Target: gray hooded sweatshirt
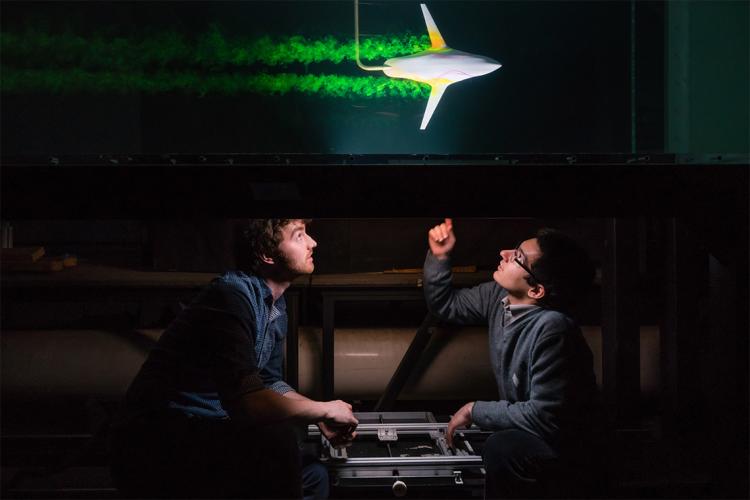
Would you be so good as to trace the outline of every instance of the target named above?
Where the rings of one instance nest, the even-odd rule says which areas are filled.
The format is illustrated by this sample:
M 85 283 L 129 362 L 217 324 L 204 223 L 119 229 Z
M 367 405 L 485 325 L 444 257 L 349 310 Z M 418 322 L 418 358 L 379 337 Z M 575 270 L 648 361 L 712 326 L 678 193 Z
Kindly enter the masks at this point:
M 558 311 L 533 306 L 511 311 L 506 301 L 507 291 L 494 281 L 463 289 L 453 289 L 450 259 L 438 260 L 428 251 L 424 267 L 424 291 L 429 310 L 435 315 L 448 322 L 462 325 L 471 324 L 487 324 L 489 328 L 489 355 L 499 394 L 498 401 L 476 401 L 472 411 L 472 418 L 475 424 L 485 430 L 519 429 L 531 433 L 555 447 L 570 445 L 590 434 L 595 423 L 598 397 L 591 352 L 577 324 L 569 317 Z

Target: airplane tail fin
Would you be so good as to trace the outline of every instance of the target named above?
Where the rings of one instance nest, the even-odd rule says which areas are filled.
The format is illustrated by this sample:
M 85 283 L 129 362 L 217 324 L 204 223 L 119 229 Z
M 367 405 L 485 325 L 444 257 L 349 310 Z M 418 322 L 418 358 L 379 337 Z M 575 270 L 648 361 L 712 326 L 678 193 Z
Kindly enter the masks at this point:
M 355 60 L 357 65 L 362 69 L 368 71 L 381 71 L 390 68 L 387 66 L 368 66 L 363 64 L 360 59 L 359 32 L 359 17 L 358 0 L 354 0 L 355 14 Z
M 447 45 L 438 29 L 436 24 L 433 19 L 426 5 L 424 3 L 420 4 L 423 14 L 431 42 L 431 49 L 442 49 L 447 47 Z

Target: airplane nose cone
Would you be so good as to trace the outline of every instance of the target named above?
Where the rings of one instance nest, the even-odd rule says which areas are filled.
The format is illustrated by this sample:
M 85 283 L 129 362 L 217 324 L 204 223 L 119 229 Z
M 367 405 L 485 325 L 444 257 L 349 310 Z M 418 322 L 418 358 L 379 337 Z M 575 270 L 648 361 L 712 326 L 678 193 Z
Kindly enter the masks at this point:
M 493 60 L 489 60 L 487 64 L 487 72 L 489 73 L 498 69 L 503 65 L 498 62 Z
M 483 58 L 483 60 L 477 67 L 477 75 L 485 75 L 490 73 L 500 68 L 502 65 L 498 62 L 493 59 L 487 58 Z

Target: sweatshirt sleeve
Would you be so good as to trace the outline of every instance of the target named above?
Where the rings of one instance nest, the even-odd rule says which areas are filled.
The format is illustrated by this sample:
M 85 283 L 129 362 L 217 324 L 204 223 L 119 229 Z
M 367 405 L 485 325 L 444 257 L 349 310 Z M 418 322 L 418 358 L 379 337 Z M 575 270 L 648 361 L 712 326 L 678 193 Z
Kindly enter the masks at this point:
M 439 260 L 428 250 L 424 266 L 423 287 L 428 308 L 433 314 L 446 321 L 461 324 L 481 324 L 487 322 L 490 302 L 498 300 L 500 288 L 495 282 L 484 283 L 471 288 L 461 289 L 452 288 L 452 276 L 450 259 Z
M 530 355 L 530 397 L 528 401 L 509 402 L 505 400 L 497 401 L 476 401 L 472 411 L 472 419 L 480 428 L 489 430 L 520 429 L 535 435 L 550 443 L 558 439 L 562 422 L 575 418 L 576 410 L 576 389 L 583 389 L 577 382 L 575 377 L 577 358 L 568 345 L 568 333 L 564 329 L 554 328 L 540 335 Z

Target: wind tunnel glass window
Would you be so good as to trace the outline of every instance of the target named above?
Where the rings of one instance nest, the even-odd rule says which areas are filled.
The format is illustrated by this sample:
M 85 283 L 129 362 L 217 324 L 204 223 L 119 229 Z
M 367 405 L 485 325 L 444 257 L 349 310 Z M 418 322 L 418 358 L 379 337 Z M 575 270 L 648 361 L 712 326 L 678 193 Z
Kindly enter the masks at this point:
M 556 153 L 562 151 L 621 152 L 629 149 L 629 112 L 625 104 L 628 82 L 626 15 L 623 2 L 431 2 L 360 3 L 355 31 L 354 2 L 126 2 L 106 3 L 93 2 L 5 3 L 2 22 L 2 138 L 6 155 L 43 151 L 87 154 L 120 151 L 139 153 L 195 153 L 218 152 L 332 154 L 488 154 L 503 152 Z M 67 124 L 71 116 L 78 117 L 75 134 Z

